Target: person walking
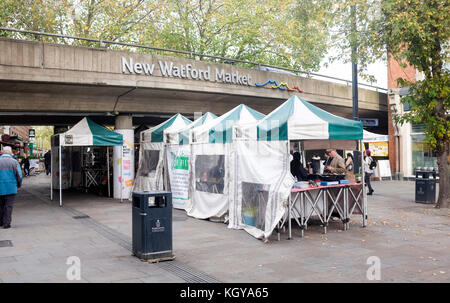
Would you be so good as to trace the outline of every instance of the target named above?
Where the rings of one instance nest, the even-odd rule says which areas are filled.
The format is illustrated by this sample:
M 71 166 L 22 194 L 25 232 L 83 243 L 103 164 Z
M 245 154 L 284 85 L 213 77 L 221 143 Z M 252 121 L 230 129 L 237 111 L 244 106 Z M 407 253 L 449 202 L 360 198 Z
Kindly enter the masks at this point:
M 2 153 L 0 156 L 0 225 L 5 229 L 11 228 L 11 221 L 13 206 L 18 189 L 22 184 L 22 174 L 20 166 L 17 161 L 13 157 L 11 147 L 7 146 L 2 149 Z
M 46 175 L 49 175 L 51 171 L 51 154 L 50 150 L 48 151 L 44 154 L 44 163 L 46 170 Z
M 25 176 L 29 176 L 30 174 L 30 162 L 26 154 L 25 153 L 23 160 L 24 170 Z
M 373 169 L 372 165 L 373 159 L 371 156 L 371 151 L 367 149 L 365 152 L 364 161 L 363 166 L 364 164 L 364 169 L 365 175 L 364 180 L 367 185 L 369 189 L 368 195 L 372 195 L 374 191 L 371 185 L 370 178 L 371 177 L 373 173 Z

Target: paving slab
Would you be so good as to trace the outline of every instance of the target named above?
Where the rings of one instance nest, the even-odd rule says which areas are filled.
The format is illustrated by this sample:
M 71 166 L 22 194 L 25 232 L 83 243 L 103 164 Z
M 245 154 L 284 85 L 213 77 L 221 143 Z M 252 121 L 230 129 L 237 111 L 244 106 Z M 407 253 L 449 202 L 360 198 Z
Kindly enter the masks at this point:
M 153 264 L 141 261 L 131 255 L 131 205 L 129 201 L 121 201 L 89 194 L 70 191 L 64 193 L 64 207 L 60 208 L 58 200 L 50 201 L 50 178 L 44 174 L 25 178 L 14 207 L 12 228 L 8 230 L 0 229 L 0 240 L 12 240 L 13 247 L 0 247 L 0 282 L 73 282 L 80 283 L 92 282 L 143 283 L 208 281 L 229 282 L 283 282 L 287 283 L 310 282 L 370 282 L 365 275 L 368 269 L 367 259 L 372 256 L 379 256 L 381 264 L 381 282 L 450 282 L 450 211 L 446 209 L 436 209 L 431 205 L 414 203 L 414 182 L 402 181 L 372 182 L 376 193 L 368 197 L 369 225 L 363 229 L 361 218 L 355 215 L 351 221 L 349 230 L 344 231 L 341 222 L 333 222 L 329 225 L 327 234 L 323 234 L 323 229 L 318 222 L 311 222 L 302 239 L 300 230 L 293 221 L 293 238 L 288 240 L 286 230 L 281 233 L 281 242 L 274 233 L 268 243 L 264 243 L 242 230 L 229 229 L 225 224 L 188 217 L 183 210 L 173 210 L 173 245 L 177 263 Z M 66 262 L 69 256 L 78 256 L 81 262 L 81 281 L 70 281 L 65 277 L 69 266 Z M 88 216 L 82 219 L 73 218 L 80 214 Z

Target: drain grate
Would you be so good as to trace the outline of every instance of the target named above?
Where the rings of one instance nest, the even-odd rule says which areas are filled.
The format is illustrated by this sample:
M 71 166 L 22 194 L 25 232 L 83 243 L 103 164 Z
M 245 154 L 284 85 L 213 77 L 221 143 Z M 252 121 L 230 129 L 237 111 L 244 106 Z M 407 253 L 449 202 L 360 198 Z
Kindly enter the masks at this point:
M 219 283 L 220 281 L 204 273 L 197 271 L 190 267 L 180 262 L 176 261 L 169 261 L 165 262 L 157 263 L 157 267 L 158 266 L 166 271 L 171 273 L 189 283 Z
M 130 238 L 111 228 L 91 218 L 87 215 L 81 212 L 67 206 L 64 206 L 61 210 L 70 216 L 75 219 L 87 219 L 82 223 L 105 237 L 131 252 L 132 248 L 131 238 Z M 182 279 L 187 282 L 196 283 L 219 283 L 220 281 L 204 273 L 198 271 L 182 263 L 175 260 L 176 261 L 171 261 L 156 263 L 160 268 Z M 48 204 L 48 201 L 42 197 L 39 193 L 31 190 L 25 190 L 31 193 L 35 197 Z M 185 216 L 174 216 L 172 220 L 177 221 L 187 220 L 189 218 Z M 10 246 L 12 246 L 11 241 L 7 240 L 11 243 Z M 0 242 L 0 248 L 1 246 L 1 241 Z
M 0 240 L 0 247 L 13 247 L 12 241 L 10 240 Z
M 73 216 L 73 219 L 82 219 L 91 218 L 87 215 L 81 215 L 77 216 Z

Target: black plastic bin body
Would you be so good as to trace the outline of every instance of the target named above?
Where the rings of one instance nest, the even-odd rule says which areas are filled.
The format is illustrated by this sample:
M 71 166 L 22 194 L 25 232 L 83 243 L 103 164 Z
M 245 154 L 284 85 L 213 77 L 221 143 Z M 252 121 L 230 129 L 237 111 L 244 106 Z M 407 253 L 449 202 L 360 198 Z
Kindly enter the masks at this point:
M 172 193 L 164 191 L 146 191 L 142 192 L 133 192 L 132 197 L 132 251 L 135 256 L 141 259 L 148 260 L 162 260 L 173 257 L 172 250 Z
M 434 204 L 436 201 L 436 171 L 424 171 L 416 170 L 415 187 L 415 202 L 417 203 Z M 434 178 L 429 178 L 431 174 Z

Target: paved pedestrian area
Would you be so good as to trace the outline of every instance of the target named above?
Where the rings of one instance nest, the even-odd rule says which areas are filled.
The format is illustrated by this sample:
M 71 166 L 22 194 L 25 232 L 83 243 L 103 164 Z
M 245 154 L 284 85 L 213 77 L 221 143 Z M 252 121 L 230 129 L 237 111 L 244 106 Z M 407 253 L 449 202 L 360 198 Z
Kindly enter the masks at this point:
M 370 256 L 379 257 L 381 265 L 381 282 L 450 282 L 450 211 L 435 209 L 430 205 L 414 203 L 414 183 L 395 181 L 373 182 L 375 193 L 369 197 L 369 218 L 367 227 L 362 229 L 360 217 L 356 217 L 351 221 L 350 230 L 343 231 L 341 222 L 331 222 L 326 235 L 318 224 L 309 226 L 304 238 L 300 238 L 300 231 L 294 223 L 293 239 L 287 241 L 287 231 L 281 233 L 281 242 L 274 234 L 268 243 L 257 240 L 244 231 L 228 229 L 226 224 L 188 218 L 183 210 L 173 210 L 173 240 L 175 261 L 152 264 L 141 261 L 131 255 L 131 203 L 88 194 L 72 192 L 64 193 L 64 207 L 59 207 L 57 201 L 50 202 L 50 178 L 42 174 L 26 178 L 17 198 L 13 214 L 12 229 L 0 229 L 0 282 L 75 282 L 67 280 L 66 273 L 69 267 L 66 263 L 68 257 L 77 256 L 81 262 L 81 282 L 369 282 L 366 273 L 371 265 L 366 263 Z M 11 247 L 4 240 L 11 240 Z

